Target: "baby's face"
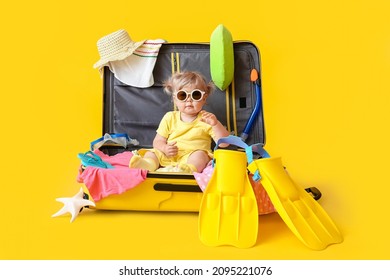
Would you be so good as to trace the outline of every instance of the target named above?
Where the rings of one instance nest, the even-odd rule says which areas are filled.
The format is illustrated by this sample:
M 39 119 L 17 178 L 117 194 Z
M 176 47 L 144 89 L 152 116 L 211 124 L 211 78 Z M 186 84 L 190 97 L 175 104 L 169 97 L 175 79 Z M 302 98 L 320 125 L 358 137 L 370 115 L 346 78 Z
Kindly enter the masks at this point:
M 173 93 L 173 99 L 175 104 L 180 112 L 189 115 L 197 115 L 202 109 L 206 102 L 207 94 L 202 90 L 197 88 L 191 87 L 185 87 L 179 90 L 178 90 Z

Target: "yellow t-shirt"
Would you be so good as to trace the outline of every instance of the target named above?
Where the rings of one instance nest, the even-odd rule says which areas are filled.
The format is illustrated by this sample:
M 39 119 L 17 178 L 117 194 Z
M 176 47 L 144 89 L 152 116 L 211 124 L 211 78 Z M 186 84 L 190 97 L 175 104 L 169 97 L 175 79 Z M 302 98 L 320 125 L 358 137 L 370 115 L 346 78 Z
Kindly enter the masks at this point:
M 197 150 L 202 150 L 207 151 L 212 156 L 211 146 L 211 142 L 215 135 L 211 126 L 208 124 L 200 120 L 201 116 L 199 115 L 193 122 L 189 123 L 183 122 L 180 118 L 180 111 L 173 111 L 165 114 L 161 121 L 159 126 L 157 130 L 157 133 L 167 139 L 167 143 L 175 142 L 179 149 L 178 158 L 191 153 Z

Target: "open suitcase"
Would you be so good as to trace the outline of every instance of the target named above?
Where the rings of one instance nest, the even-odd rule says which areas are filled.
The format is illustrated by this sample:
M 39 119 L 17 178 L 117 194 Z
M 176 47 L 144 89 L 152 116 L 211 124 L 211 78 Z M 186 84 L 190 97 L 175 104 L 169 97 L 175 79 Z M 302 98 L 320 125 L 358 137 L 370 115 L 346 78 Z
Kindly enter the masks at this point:
M 111 155 L 128 150 L 151 147 L 158 126 L 161 119 L 166 112 L 174 110 L 172 101 L 163 91 L 162 84 L 173 73 L 177 71 L 181 72 L 186 70 L 197 71 L 204 75 L 207 80 L 211 80 L 210 67 L 210 43 L 164 43 L 160 49 L 153 72 L 154 85 L 147 88 L 140 88 L 129 86 L 119 81 L 109 69 L 105 66 L 103 78 L 103 133 L 127 133 L 131 138 L 139 140 L 140 146 L 129 146 L 125 149 L 106 147 L 101 151 L 107 154 Z M 192 174 L 149 172 L 146 179 L 139 185 L 121 194 L 107 196 L 95 202 L 96 209 L 119 210 L 174 211 L 199 211 L 201 201 L 203 193 Z M 215 114 L 219 120 L 232 134 L 237 135 L 241 134 L 252 112 L 256 102 L 255 83 L 251 81 L 250 77 L 252 69 L 256 69 L 260 76 L 260 57 L 258 49 L 254 44 L 248 41 L 233 42 L 234 54 L 234 80 L 226 90 L 222 91 L 217 88 L 209 98 L 204 109 Z M 265 143 L 264 123 L 262 105 L 250 131 L 246 144 Z M 85 196 L 89 197 L 88 188 L 84 186 Z
M 242 248 L 252 247 L 257 241 L 258 215 L 277 211 L 290 229 L 305 245 L 315 250 L 325 249 L 328 245 L 343 242 L 343 237 L 332 220 L 316 201 L 322 196 L 316 188 L 301 189 L 290 177 L 282 164 L 280 157 L 271 158 L 265 150 L 261 152 L 265 139 L 263 112 L 261 96 L 260 57 L 258 49 L 253 43 L 247 41 L 233 42 L 234 56 L 234 79 L 224 92 L 217 88 L 208 98 L 204 109 L 215 114 L 219 120 L 235 137 L 230 136 L 223 139 L 237 139 L 240 144 L 235 147 L 221 148 L 215 151 L 216 165 L 207 188 L 203 192 L 193 174 L 166 172 L 153 172 L 129 167 L 126 163 L 121 170 L 143 172 L 143 180 L 137 183 L 131 188 L 96 199 L 90 187 L 85 184 L 78 195 L 84 195 L 83 204 L 99 209 L 113 210 L 166 211 L 199 212 L 199 237 L 205 245 L 215 246 L 227 244 Z M 161 46 L 153 71 L 154 85 L 147 88 L 132 87 L 120 82 L 108 68 L 104 68 L 103 83 L 103 134 L 125 134 L 138 141 L 140 145 L 103 146 L 93 151 L 111 159 L 118 156 L 126 155 L 133 156 L 132 151 L 142 148 L 151 148 L 160 121 L 166 112 L 175 110 L 172 100 L 163 90 L 163 82 L 176 72 L 191 71 L 200 72 L 207 80 L 211 80 L 210 65 L 210 43 L 166 43 Z M 260 154 L 260 158 L 252 159 L 255 146 Z M 256 192 L 261 187 L 265 200 L 260 199 Z M 252 70 L 256 70 L 258 79 L 254 81 L 251 77 Z M 225 149 L 245 148 L 245 153 Z M 121 171 L 117 169 L 94 168 L 100 172 L 107 170 Z M 260 208 L 267 199 L 271 207 Z M 137 181 L 135 177 L 128 177 L 127 182 Z M 247 123 L 253 124 L 250 131 L 247 130 Z M 62 208 L 55 216 L 66 212 Z M 84 171 L 80 170 L 81 175 L 86 174 L 87 166 Z M 109 189 L 117 188 L 114 183 Z M 214 178 L 219 178 L 217 186 Z M 73 212 L 72 221 L 77 216 Z M 253 209 L 256 204 L 258 209 Z
M 305 245 L 316 250 L 321 250 L 334 243 L 341 243 L 343 238 L 336 226 L 321 206 L 316 201 L 322 196 L 316 188 L 303 189 L 293 181 L 285 170 L 280 157 L 273 158 L 262 148 L 265 143 L 265 135 L 261 91 L 261 72 L 259 51 L 253 43 L 247 41 L 233 42 L 234 58 L 234 79 L 223 92 L 217 88 L 208 98 L 204 109 L 215 114 L 220 122 L 235 136 L 226 137 L 220 140 L 236 139 L 229 143 L 237 147 L 220 148 L 215 151 L 215 169 L 204 194 L 194 174 L 155 171 L 154 172 L 128 167 L 128 161 L 121 169 L 95 168 L 96 172 L 113 171 L 132 171 L 143 172 L 143 180 L 132 187 L 97 199 L 90 186 L 85 185 L 76 197 L 84 194 L 84 205 L 94 205 L 95 209 L 118 210 L 162 211 L 176 211 L 199 212 L 199 236 L 204 244 L 212 246 L 227 244 L 242 248 L 252 247 L 257 241 L 258 214 L 266 214 L 261 208 L 264 201 L 255 192 L 260 189 L 272 207 L 268 213 L 277 211 L 290 229 Z M 154 85 L 146 88 L 133 87 L 120 82 L 108 68 L 103 69 L 103 134 L 127 135 L 137 140 L 139 144 L 116 146 L 103 146 L 94 152 L 110 159 L 126 155 L 133 156 L 132 151 L 142 148 L 151 148 L 159 123 L 166 112 L 175 110 L 172 100 L 163 90 L 163 82 L 176 72 L 191 71 L 200 72 L 209 82 L 211 78 L 210 65 L 210 43 L 166 43 L 161 46 L 153 71 Z M 238 147 L 244 148 L 246 153 L 228 150 Z M 136 177 L 126 177 L 126 182 L 136 182 Z M 108 189 L 120 189 L 114 184 L 109 184 Z M 87 168 L 79 171 L 81 175 L 86 174 Z M 258 73 L 255 80 L 251 76 L 254 71 Z M 254 150 L 261 156 L 254 159 Z M 63 208 L 53 216 L 64 213 Z M 253 124 L 248 132 L 247 123 Z M 258 209 L 253 208 L 257 203 Z

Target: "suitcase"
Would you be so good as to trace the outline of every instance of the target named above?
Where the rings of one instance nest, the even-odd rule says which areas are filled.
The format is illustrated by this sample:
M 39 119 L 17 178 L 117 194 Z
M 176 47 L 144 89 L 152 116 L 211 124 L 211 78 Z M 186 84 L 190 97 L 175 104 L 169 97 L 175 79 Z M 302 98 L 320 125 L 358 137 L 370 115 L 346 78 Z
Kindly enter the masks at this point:
M 168 95 L 163 92 L 163 82 L 174 72 L 182 72 L 188 70 L 199 72 L 205 76 L 206 80 L 211 80 L 210 65 L 210 43 L 164 43 L 160 48 L 156 63 L 153 71 L 154 85 L 147 88 L 140 88 L 129 86 L 120 82 L 108 68 L 104 67 L 103 82 L 103 133 L 127 133 L 131 138 L 139 141 L 139 146 L 129 146 L 125 148 L 111 147 L 103 147 L 99 149 L 110 156 L 125 151 L 130 151 L 141 148 L 150 148 L 160 121 L 166 112 L 174 110 L 173 103 Z M 187 174 L 155 172 L 149 172 L 145 180 L 140 184 L 124 193 L 107 196 L 95 202 L 95 209 L 116 210 L 171 211 L 179 211 L 198 212 L 203 194 L 193 175 Z M 228 88 L 224 92 L 216 88 L 209 98 L 204 109 L 215 114 L 220 122 L 234 135 L 239 136 L 243 131 L 256 103 L 255 83 L 251 81 L 250 77 L 252 69 L 256 69 L 259 75 L 259 81 L 261 81 L 261 70 L 259 49 L 250 41 L 235 41 L 233 45 L 234 53 L 234 79 Z M 260 103 L 260 110 L 253 122 L 253 126 L 245 142 L 250 145 L 257 143 L 265 144 L 265 135 L 262 103 Z M 86 197 L 90 197 L 87 186 L 83 186 Z

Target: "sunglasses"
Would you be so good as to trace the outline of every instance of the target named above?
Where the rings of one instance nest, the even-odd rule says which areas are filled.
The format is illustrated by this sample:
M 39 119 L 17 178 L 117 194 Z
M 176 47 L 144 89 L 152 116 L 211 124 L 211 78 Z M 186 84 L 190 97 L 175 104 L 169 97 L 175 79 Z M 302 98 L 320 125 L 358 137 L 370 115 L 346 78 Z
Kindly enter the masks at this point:
M 183 102 L 187 101 L 188 97 L 190 96 L 193 101 L 198 101 L 202 100 L 203 96 L 204 96 L 205 92 L 198 89 L 195 89 L 190 92 L 188 92 L 184 90 L 180 90 L 174 93 L 174 95 L 178 100 Z

